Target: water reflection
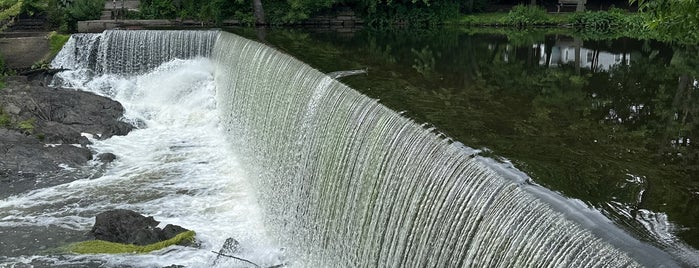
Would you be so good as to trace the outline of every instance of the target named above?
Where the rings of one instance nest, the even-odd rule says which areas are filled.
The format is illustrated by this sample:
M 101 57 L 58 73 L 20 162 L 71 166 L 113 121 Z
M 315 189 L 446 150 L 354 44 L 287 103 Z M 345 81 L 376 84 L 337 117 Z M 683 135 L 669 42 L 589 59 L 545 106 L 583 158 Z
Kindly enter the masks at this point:
M 695 143 L 699 124 L 699 49 L 691 47 L 681 47 L 645 40 L 620 39 L 612 40 L 584 40 L 559 34 L 538 34 L 494 35 L 472 34 L 460 29 L 422 31 L 341 33 L 270 29 L 265 37 L 267 42 L 325 72 L 368 68 L 368 74 L 343 78 L 343 82 L 420 122 L 429 122 L 451 137 L 471 147 L 484 149 L 485 154 L 509 159 L 538 183 L 569 197 L 579 199 L 600 211 L 641 238 L 668 247 L 680 247 L 683 242 L 699 248 L 699 152 Z M 254 31 L 238 30 L 235 32 L 254 38 Z

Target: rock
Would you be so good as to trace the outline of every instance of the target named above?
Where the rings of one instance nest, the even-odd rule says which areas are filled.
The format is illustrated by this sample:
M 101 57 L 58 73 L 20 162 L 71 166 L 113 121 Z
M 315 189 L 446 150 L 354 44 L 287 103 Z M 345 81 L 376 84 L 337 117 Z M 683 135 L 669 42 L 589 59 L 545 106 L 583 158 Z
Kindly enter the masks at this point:
M 34 136 L 29 136 L 15 130 L 5 129 L 0 128 L 0 172 L 0 197 L 33 189 L 33 187 L 37 187 L 37 179 L 43 174 L 48 174 L 63 170 L 65 166 L 76 167 L 83 165 L 92 158 L 92 154 L 89 149 L 77 147 L 70 145 L 46 146 Z M 50 186 L 55 184 L 46 183 L 45 186 Z
M 13 115 L 16 122 L 32 119 L 35 119 L 33 133 L 43 133 L 47 143 L 61 143 L 78 144 L 82 132 L 102 134 L 100 138 L 108 138 L 114 135 L 125 135 L 133 129 L 131 125 L 119 120 L 123 115 L 124 109 L 118 102 L 91 93 L 64 89 L 55 89 L 39 86 L 32 86 L 18 78 L 8 80 L 7 87 L 1 93 L 0 104 L 9 114 Z
M 104 97 L 89 93 L 71 90 L 55 89 L 31 85 L 25 76 L 6 77 L 6 88 L 0 90 L 0 108 L 5 116 L 10 118 L 11 125 L 0 127 L 0 198 L 41 187 L 46 187 L 68 182 L 80 177 L 67 175 L 58 179 L 55 172 L 83 166 L 92 158 L 92 152 L 85 147 L 91 142 L 80 133 L 101 133 L 100 138 L 107 138 L 116 135 L 124 135 L 134 128 L 121 120 L 124 109 L 119 103 Z M 24 128 L 19 128 L 20 122 L 25 122 Z M 108 155 L 102 161 L 112 161 Z
M 224 244 L 219 251 L 219 253 L 228 254 L 232 254 L 237 253 L 240 249 L 240 243 L 236 240 L 230 237 L 225 240 Z
M 182 227 L 176 225 L 168 224 L 163 228 L 163 232 L 164 237 L 169 237 L 168 239 L 173 237 L 183 232 L 188 231 L 188 230 Z
M 103 153 L 98 155 L 97 154 L 97 159 L 98 159 L 103 162 L 108 163 L 112 162 L 117 159 L 116 155 L 115 155 L 111 153 Z
M 136 212 L 122 209 L 117 209 L 104 212 L 97 215 L 95 224 L 90 232 L 95 239 L 118 243 L 140 245 L 142 246 L 167 240 L 172 238 L 179 234 L 188 230 L 179 226 L 167 224 L 164 231 L 156 226 L 160 223 L 152 217 L 146 217 Z
M 19 114 L 21 111 L 21 109 L 13 104 L 9 104 L 6 108 L 5 106 L 5 112 L 6 112 L 12 115 L 19 115 Z
M 228 237 L 225 241 L 221 248 L 217 253 L 219 253 L 218 254 L 215 259 L 213 263 L 215 266 L 224 255 L 230 256 L 236 254 L 239 250 L 240 252 L 240 243 L 232 237 Z

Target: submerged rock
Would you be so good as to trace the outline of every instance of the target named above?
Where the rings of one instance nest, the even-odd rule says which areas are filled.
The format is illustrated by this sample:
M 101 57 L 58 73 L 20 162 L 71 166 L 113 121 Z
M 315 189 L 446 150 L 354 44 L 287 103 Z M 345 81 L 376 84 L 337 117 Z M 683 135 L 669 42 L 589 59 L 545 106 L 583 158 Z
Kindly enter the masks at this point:
M 92 240 L 75 243 L 66 246 L 65 250 L 69 252 L 84 254 L 96 254 L 145 253 L 165 248 L 173 245 L 190 246 L 197 246 L 195 243 L 195 232 L 176 225 L 167 224 L 162 230 L 156 226 L 160 223 L 152 217 L 147 217 L 131 210 L 119 209 L 99 213 L 96 217 L 95 225 L 89 233 L 97 240 Z
M 98 155 L 97 154 L 97 159 L 105 163 L 109 163 L 112 162 L 117 159 L 116 155 L 115 155 L 112 153 L 102 153 Z
M 162 229 L 157 227 L 159 223 L 152 217 L 147 217 L 133 211 L 120 209 L 103 212 L 97 215 L 95 224 L 90 232 L 96 240 L 100 240 L 118 243 L 138 245 L 143 246 L 171 239 L 182 233 L 190 231 L 180 226 L 168 224 Z

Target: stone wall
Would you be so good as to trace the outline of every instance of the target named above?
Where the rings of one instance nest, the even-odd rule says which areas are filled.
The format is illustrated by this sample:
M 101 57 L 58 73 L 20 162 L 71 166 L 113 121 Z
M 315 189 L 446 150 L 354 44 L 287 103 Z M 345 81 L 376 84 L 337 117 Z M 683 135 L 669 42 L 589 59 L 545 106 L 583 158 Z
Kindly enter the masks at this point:
M 0 56 L 4 59 L 6 67 L 14 69 L 29 69 L 33 64 L 42 60 L 47 60 L 50 55 L 48 38 L 46 33 L 35 33 L 33 34 L 25 34 L 17 36 L 10 35 L 0 35 Z
M 332 15 L 318 16 L 302 22 L 302 24 L 307 25 L 317 26 L 324 27 L 335 27 L 352 28 L 357 27 L 363 24 L 363 20 L 357 17 L 353 11 L 349 10 L 344 10 L 346 11 L 341 11 L 336 14 Z

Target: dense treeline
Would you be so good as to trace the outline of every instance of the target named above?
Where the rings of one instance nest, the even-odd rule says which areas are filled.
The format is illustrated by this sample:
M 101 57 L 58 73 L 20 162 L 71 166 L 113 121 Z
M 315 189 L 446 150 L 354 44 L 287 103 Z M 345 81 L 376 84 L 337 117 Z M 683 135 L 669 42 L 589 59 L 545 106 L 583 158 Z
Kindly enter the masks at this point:
M 448 21 L 453 21 L 461 15 L 490 11 L 506 11 L 511 9 L 513 5 L 528 5 L 529 8 L 518 7 L 511 10 L 504 24 L 517 26 L 570 24 L 587 28 L 627 28 L 632 24 L 635 32 L 639 28 L 651 29 L 655 35 L 671 40 L 692 43 L 699 39 L 699 2 L 686 0 L 617 0 L 613 1 L 587 0 L 585 5 L 597 9 L 609 9 L 615 6 L 637 6 L 644 14 L 643 18 L 627 16 L 617 10 L 612 12 L 585 13 L 574 18 L 572 22 L 558 20 L 547 12 L 554 11 L 559 0 L 299 0 L 141 0 L 139 11 L 127 13 L 127 18 L 150 19 L 190 19 L 217 24 L 227 19 L 235 19 L 246 25 L 261 24 L 279 25 L 296 23 L 316 16 L 350 10 L 370 26 L 405 25 L 419 26 L 439 24 Z M 0 0 L 0 32 L 20 14 L 30 15 L 43 14 L 47 16 L 54 27 L 63 32 L 74 32 L 78 20 L 98 19 L 106 0 Z
M 512 6 L 522 4 L 544 6 L 554 10 L 559 0 L 411 0 L 142 0 L 140 18 L 177 18 L 219 21 L 225 19 L 233 18 L 248 23 L 255 23 L 255 7 L 264 8 L 265 22 L 272 24 L 285 24 L 297 22 L 327 12 L 340 9 L 349 9 L 365 19 L 367 23 L 376 25 L 389 24 L 410 24 L 439 23 L 459 15 L 492 10 L 498 10 L 503 6 Z M 620 6 L 627 5 L 627 0 L 606 1 L 595 2 L 595 6 L 612 6 L 616 3 Z M 589 0 L 590 4 L 595 0 Z
M 52 26 L 64 32 L 75 32 L 77 21 L 84 20 L 98 19 L 105 4 L 105 0 L 0 0 L 0 31 L 4 30 L 7 26 L 11 25 L 14 20 L 21 15 L 26 16 L 36 16 L 45 15 L 48 19 Z
M 386 1 L 366 0 L 268 0 L 260 2 L 264 8 L 265 22 L 271 24 L 285 24 L 298 22 L 309 18 L 313 16 L 341 9 L 352 10 L 358 15 L 367 19 L 367 23 L 374 24 L 403 23 L 437 23 L 456 16 L 463 10 L 473 11 L 476 6 L 483 6 L 489 2 L 498 2 L 490 0 L 473 0 L 469 1 L 447 0 L 438 1 L 432 0 L 390 0 Z M 255 23 L 254 1 L 238 0 L 142 0 L 141 4 L 141 11 L 138 16 L 145 18 L 171 18 L 194 19 L 218 22 L 225 19 L 237 19 L 244 23 L 251 24 Z

